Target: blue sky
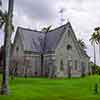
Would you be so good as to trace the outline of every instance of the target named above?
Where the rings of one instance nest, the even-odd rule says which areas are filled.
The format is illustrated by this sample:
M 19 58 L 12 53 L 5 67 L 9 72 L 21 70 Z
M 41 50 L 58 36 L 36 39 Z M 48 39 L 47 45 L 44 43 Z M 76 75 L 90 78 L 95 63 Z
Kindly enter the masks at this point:
M 54 28 L 60 26 L 60 25 L 66 23 L 68 19 L 70 21 L 76 34 L 77 38 L 83 39 L 87 46 L 87 50 L 88 54 L 92 59 L 93 61 L 93 48 L 90 43 L 89 40 L 90 37 L 92 32 L 95 27 L 100 26 L 100 0 L 15 0 L 14 7 L 14 17 L 13 22 L 16 28 L 17 28 L 17 26 L 27 27 L 28 28 L 40 30 L 41 28 L 45 26 L 52 25 L 53 27 L 51 28 Z M 63 8 L 64 10 L 63 15 L 62 15 L 65 20 L 62 24 L 61 22 L 60 19 L 61 17 L 59 11 Z M 9 0 L 2 0 L 3 2 L 3 7 L 1 8 L 7 9 L 7 1 Z M 1 30 L 0 32 L 0 45 L 2 45 L 3 41 L 3 34 Z M 96 47 L 97 59 L 97 64 L 99 64 L 98 47 Z M 14 38 L 14 35 L 13 36 Z

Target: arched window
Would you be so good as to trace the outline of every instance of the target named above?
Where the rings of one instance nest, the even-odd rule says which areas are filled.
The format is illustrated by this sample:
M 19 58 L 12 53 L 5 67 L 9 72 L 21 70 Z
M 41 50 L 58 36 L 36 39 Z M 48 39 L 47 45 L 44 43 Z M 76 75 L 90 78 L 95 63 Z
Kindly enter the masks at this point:
M 18 45 L 16 48 L 16 51 L 20 50 L 19 49 Z
M 64 70 L 64 66 L 63 61 L 61 58 L 60 65 L 60 70 L 63 71 Z
M 70 30 L 68 30 L 68 38 L 70 35 Z
M 75 61 L 75 70 L 79 69 L 78 68 L 78 63 L 76 59 Z
M 81 62 L 81 66 L 82 76 L 85 76 L 85 63 L 83 62 Z
M 66 48 L 68 49 L 66 50 L 72 50 L 72 47 L 69 43 Z

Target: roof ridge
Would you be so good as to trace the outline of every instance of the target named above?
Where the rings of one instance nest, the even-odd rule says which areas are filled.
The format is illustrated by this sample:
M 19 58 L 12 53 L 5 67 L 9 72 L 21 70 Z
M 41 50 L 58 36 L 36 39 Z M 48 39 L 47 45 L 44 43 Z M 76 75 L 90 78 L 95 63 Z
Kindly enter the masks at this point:
M 49 31 L 49 32 L 54 31 L 60 28 L 67 26 L 69 23 L 69 22 L 65 24 L 55 28 Z
M 46 33 L 41 31 L 31 29 L 29 28 L 23 28 L 25 27 L 18 26 L 18 28 L 25 30 L 37 32 L 44 33 Z M 49 32 L 57 30 L 58 29 L 68 25 L 69 24 L 71 23 L 67 22 L 66 24 L 62 25 L 51 30 Z M 47 33 L 48 33 L 48 32 L 47 32 Z
M 78 46 L 75 46 L 80 50 L 78 51 L 80 54 L 83 53 L 85 54 L 82 55 L 85 55 L 89 57 L 87 54 L 87 53 L 84 52 L 83 48 L 82 50 L 78 42 L 77 37 L 75 33 L 71 24 L 72 23 L 68 23 L 70 24 L 70 27 L 72 31 L 74 37 L 72 38 L 74 38 L 76 42 L 73 43 L 77 43 Z M 82 53 L 80 53 L 80 52 L 81 52 Z
M 44 32 L 36 30 L 30 29 L 31 28 L 26 28 L 18 26 L 18 28 L 29 31 L 40 32 L 40 33 L 44 33 Z

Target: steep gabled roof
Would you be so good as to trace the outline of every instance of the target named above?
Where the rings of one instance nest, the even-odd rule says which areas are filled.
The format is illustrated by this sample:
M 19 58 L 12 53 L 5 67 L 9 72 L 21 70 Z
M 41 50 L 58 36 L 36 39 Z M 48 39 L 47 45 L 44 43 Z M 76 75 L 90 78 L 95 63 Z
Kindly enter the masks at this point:
M 19 27 L 19 33 L 21 34 L 22 42 L 24 47 L 24 51 L 28 51 L 39 52 L 43 52 L 42 49 L 42 47 L 44 43 L 42 42 L 44 42 L 44 38 L 45 34 L 43 32 L 32 30 L 27 29 Z
M 83 50 L 80 46 L 75 35 L 75 31 L 74 33 L 72 26 L 71 27 L 71 23 L 69 23 L 70 30 L 73 32 L 71 32 L 72 34 L 71 35 L 75 45 L 76 45 L 77 50 L 80 56 L 82 57 L 86 56 L 85 57 L 91 58 L 87 55 L 86 51 Z
M 20 34 L 24 49 L 24 51 L 29 51 L 42 53 L 43 52 L 47 52 L 52 50 L 56 50 L 55 49 L 57 46 L 59 42 L 67 27 L 68 23 L 64 25 L 57 28 L 46 33 L 41 31 L 32 30 L 20 27 L 19 26 L 17 30 L 19 30 L 15 33 Z
M 54 51 L 59 43 L 59 42 L 61 39 L 63 35 L 67 29 L 70 29 L 71 31 L 72 38 L 78 51 L 79 55 L 87 55 L 87 54 L 83 52 L 79 46 L 78 41 L 77 43 L 77 39 L 75 35 L 71 25 L 69 21 L 68 23 L 57 28 L 46 33 L 41 31 L 32 30 L 20 27 L 18 27 L 17 31 L 18 29 L 17 33 L 19 33 L 21 37 L 23 46 L 24 47 L 24 51 L 28 51 L 40 53 L 46 53 L 44 52 Z
M 59 43 L 59 42 L 61 39 L 64 33 L 68 27 L 68 23 L 55 29 L 50 31 L 46 34 L 45 41 L 45 52 L 52 51 L 54 51 L 57 46 Z

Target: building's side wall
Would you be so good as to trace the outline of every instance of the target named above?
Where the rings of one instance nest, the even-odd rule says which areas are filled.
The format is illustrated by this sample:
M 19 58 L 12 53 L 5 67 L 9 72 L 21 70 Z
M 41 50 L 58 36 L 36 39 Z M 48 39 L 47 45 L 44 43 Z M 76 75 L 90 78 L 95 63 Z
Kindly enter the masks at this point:
M 27 76 L 41 76 L 41 56 L 38 54 L 33 53 L 31 54 L 25 54 L 25 60 L 26 58 L 29 62 L 28 63 L 30 64 L 27 65 L 26 63 L 27 71 L 28 69 L 27 74 Z
M 24 53 L 22 41 L 19 33 L 17 31 L 15 38 L 12 50 L 12 55 L 11 64 L 12 68 L 11 66 L 12 70 L 11 68 L 12 71 L 15 70 L 14 73 L 16 73 L 17 76 L 17 73 L 22 73 L 22 68 L 21 63 L 22 63 L 24 58 L 22 57 L 24 57 Z M 19 67 L 18 68 L 18 66 L 19 66 Z
M 22 43 L 22 39 L 20 35 L 21 34 L 17 34 L 14 42 L 12 54 L 12 61 L 11 59 L 12 67 L 13 69 L 17 71 L 15 72 L 17 76 L 26 76 L 24 75 L 29 76 L 40 76 L 41 74 L 41 61 L 40 54 L 24 52 L 24 48 Z
M 21 57 L 25 54 L 24 53 L 23 47 L 24 49 L 22 42 L 22 40 L 19 33 L 15 33 L 17 34 L 14 41 L 12 52 L 12 56 L 13 58 L 16 57 Z M 16 58 L 16 59 L 17 59 L 18 58 Z
M 71 69 L 71 76 L 73 76 L 77 77 L 81 76 L 81 70 L 82 72 L 81 67 L 81 61 L 85 62 L 86 64 L 87 65 L 88 61 L 88 60 L 83 58 L 82 60 L 81 57 L 82 59 L 82 55 L 79 54 L 79 50 L 78 52 L 76 45 L 77 46 L 74 42 L 71 35 L 73 34 L 69 33 L 69 31 L 67 30 L 60 41 L 60 42 L 57 48 L 56 49 L 56 53 L 55 51 L 56 55 L 56 61 L 57 71 L 56 75 L 59 77 L 63 76 L 67 77 L 68 75 L 68 67 L 70 63 Z M 72 49 L 70 49 L 68 50 L 67 46 L 70 45 L 71 45 Z M 63 60 L 63 64 L 62 66 L 61 63 Z M 86 65 L 86 67 L 87 69 L 88 67 Z M 63 66 L 63 69 L 62 67 Z M 87 74 L 87 71 L 86 72 Z
M 17 76 L 41 76 L 41 56 L 39 54 L 31 53 L 32 54 L 28 53 L 24 53 L 22 57 L 20 58 L 23 59 L 22 61 L 18 62 L 17 67 Z

